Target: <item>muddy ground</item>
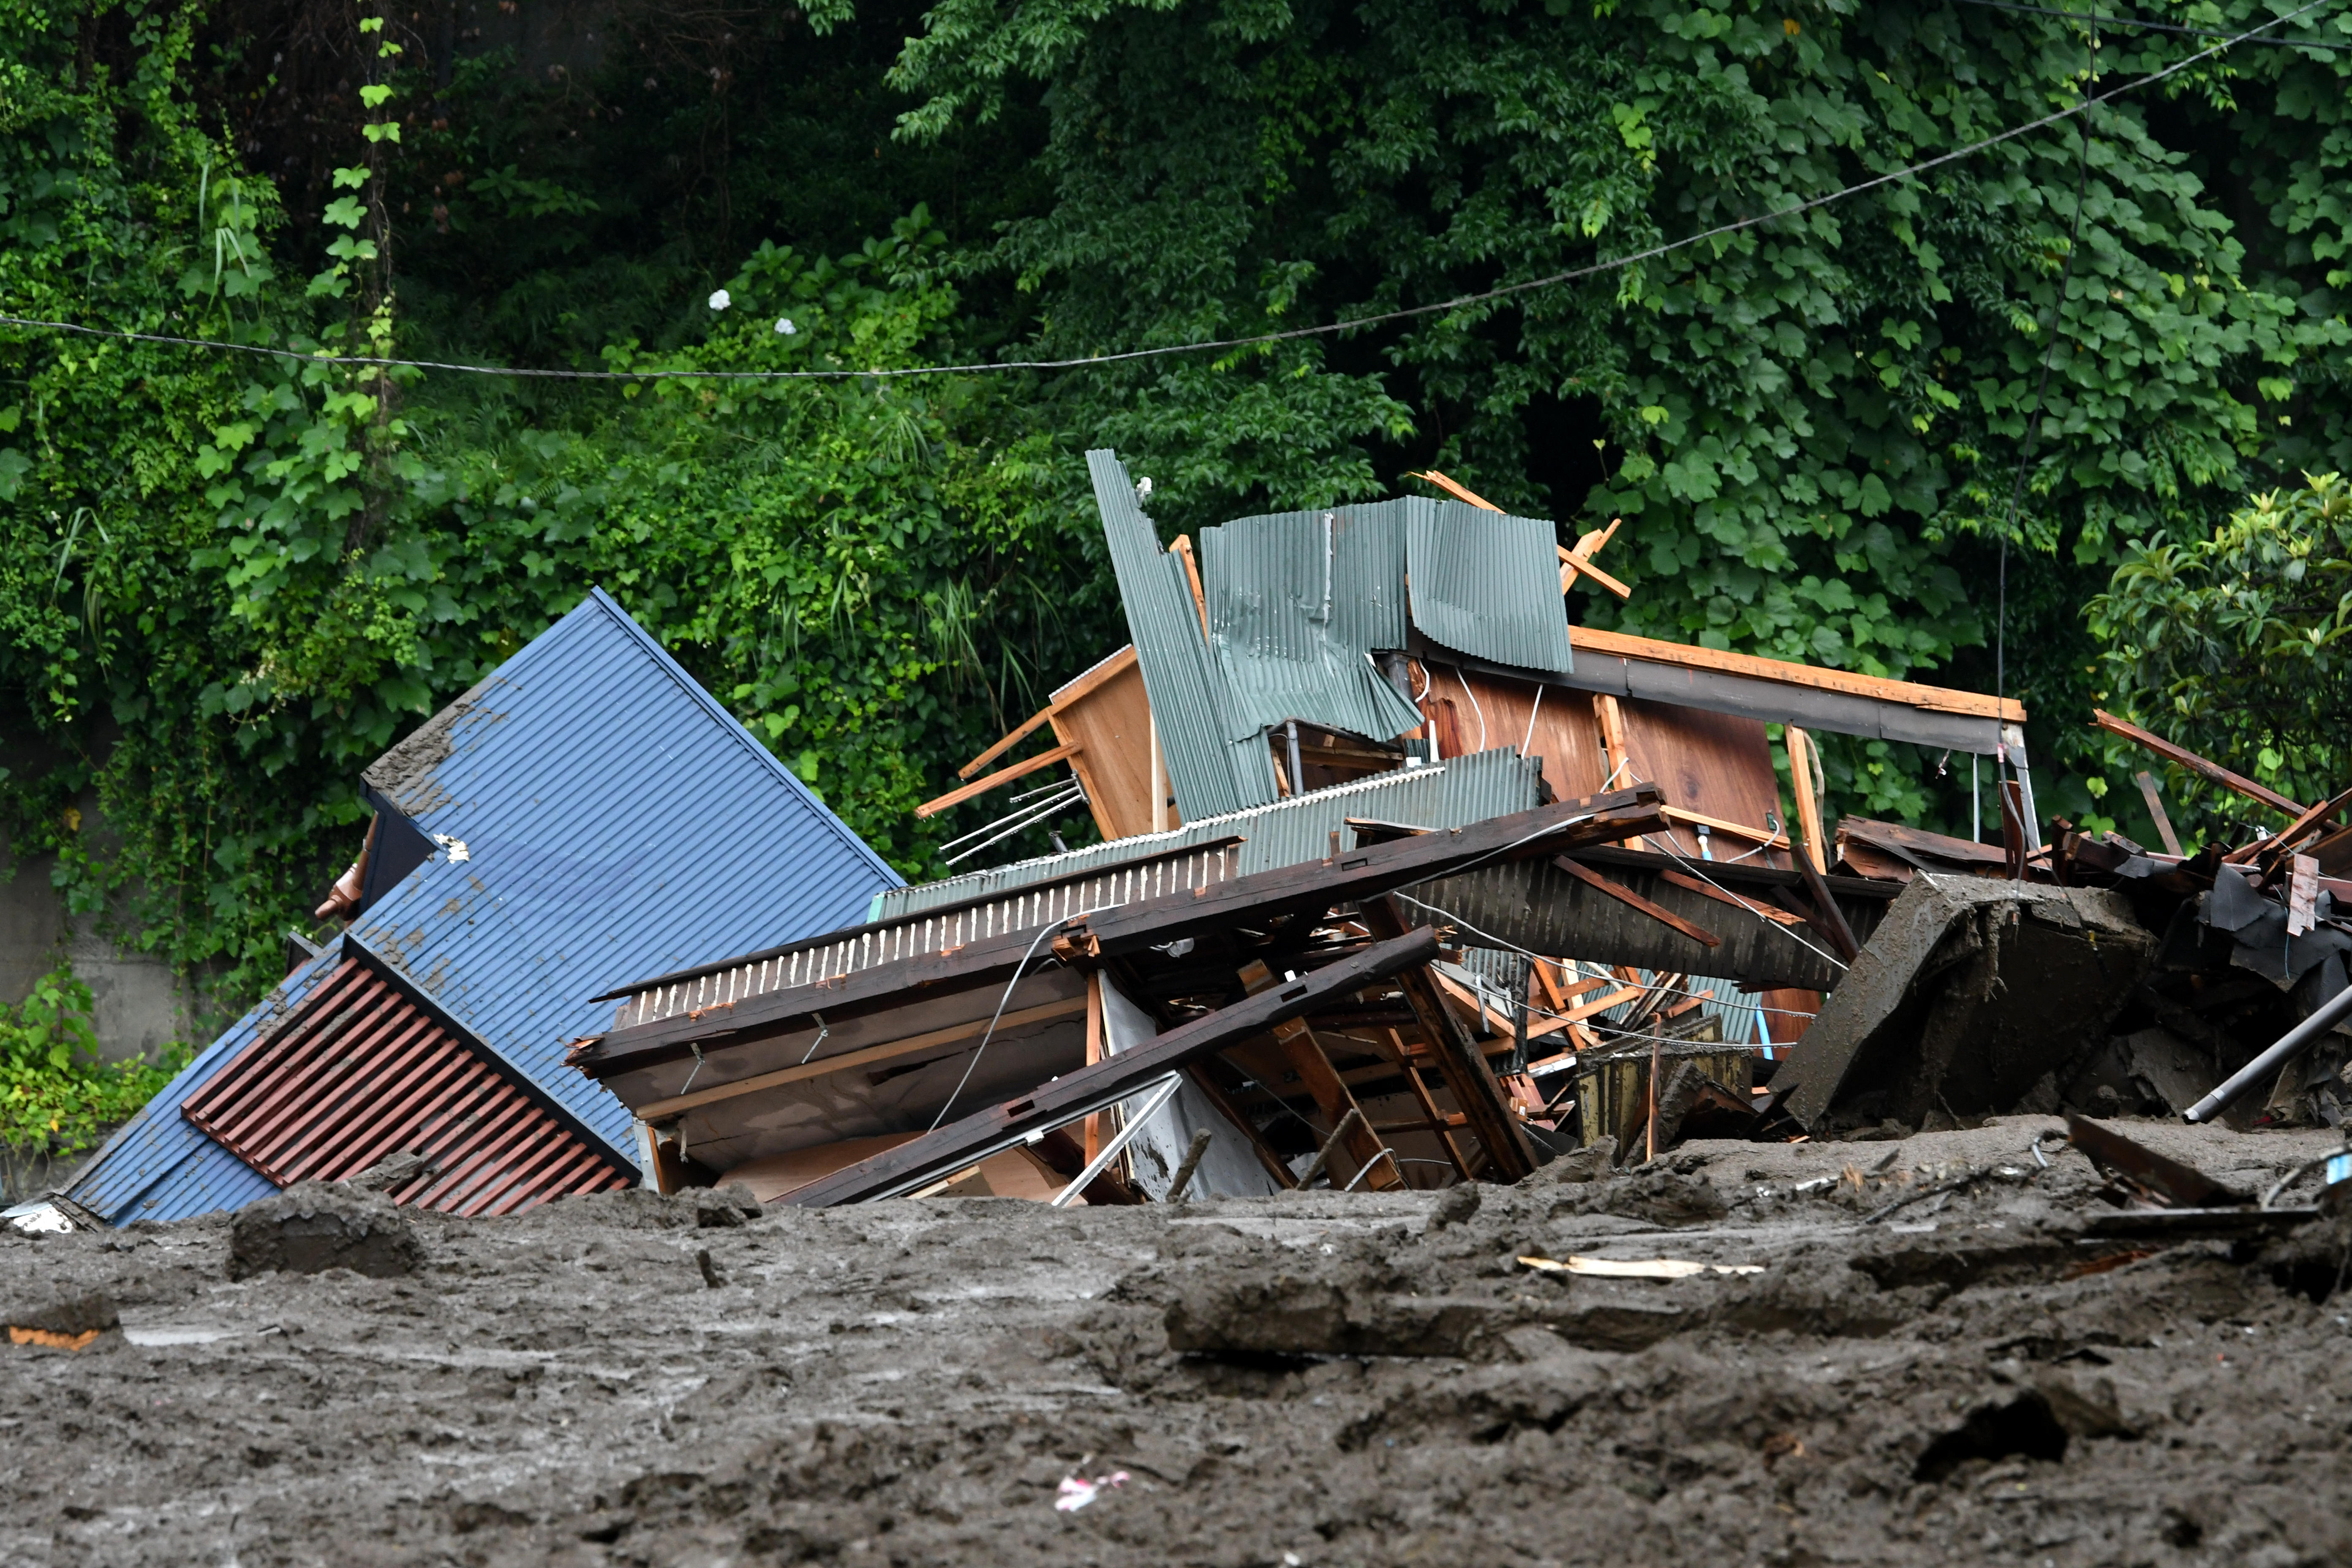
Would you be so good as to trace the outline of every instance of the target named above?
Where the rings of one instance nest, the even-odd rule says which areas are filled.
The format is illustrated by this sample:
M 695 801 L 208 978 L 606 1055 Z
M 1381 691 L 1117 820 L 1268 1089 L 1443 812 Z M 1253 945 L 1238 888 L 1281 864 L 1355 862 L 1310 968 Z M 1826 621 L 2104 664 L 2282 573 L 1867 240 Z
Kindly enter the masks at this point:
M 1520 1188 L 1452 1194 L 1329 1195 L 1059 1213 L 1013 1200 L 926 1201 L 751 1218 L 703 1200 L 610 1194 L 498 1222 L 418 1217 L 413 1274 L 231 1274 L 231 1224 L 219 1218 L 109 1234 L 0 1241 L 0 1315 L 19 1322 L 77 1293 L 103 1293 L 121 1322 L 79 1352 L 0 1342 L 0 1561 L 10 1564 L 730 1563 L 1758 1563 L 2310 1564 L 2351 1562 L 2352 1293 L 2332 1300 L 2347 1244 L 2331 1221 L 2269 1244 L 2085 1242 L 2100 1177 L 2072 1150 L 2041 1168 L 2027 1145 L 2047 1121 L 2025 1118 L 1895 1143 L 1688 1145 L 1645 1173 L 1585 1181 L 1563 1161 Z M 2123 1124 L 2126 1131 L 2256 1191 L 2335 1138 Z M 1650 1281 L 1529 1271 L 1519 1257 L 1693 1259 L 1762 1270 Z M 1968 1171 L 1991 1174 L 1864 1226 L 1865 1215 Z M 1055 1507 L 1066 1480 L 1123 1474 L 1076 1512 Z

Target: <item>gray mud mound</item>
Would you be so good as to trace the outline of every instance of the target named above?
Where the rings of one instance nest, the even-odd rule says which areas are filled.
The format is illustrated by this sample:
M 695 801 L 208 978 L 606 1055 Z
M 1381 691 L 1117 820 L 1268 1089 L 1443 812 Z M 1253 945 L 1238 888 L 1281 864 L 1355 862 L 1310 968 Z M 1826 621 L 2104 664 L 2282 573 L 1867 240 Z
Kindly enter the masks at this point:
M 2275 1241 L 2103 1242 L 2086 1233 L 2106 1180 L 2070 1148 L 2033 1160 L 2038 1118 L 1889 1142 L 1686 1145 L 1661 1165 L 1453 1194 L 1329 1194 L 1067 1211 L 992 1197 L 752 1214 L 728 1194 L 603 1194 L 498 1220 L 408 1215 L 428 1254 L 414 1276 L 266 1271 L 226 1281 L 234 1226 L 223 1218 L 34 1239 L 0 1236 L 0 1303 L 104 1295 L 122 1324 L 81 1352 L 0 1346 L 0 1564 L 48 1568 L 247 1563 L 961 1568 L 968 1564 L 1367 1568 L 1439 1563 L 1633 1568 L 2027 1563 L 2038 1568 L 2296 1568 L 2352 1562 L 2342 1478 L 2352 1467 L 2352 1234 L 2323 1218 Z M 2337 1137 L 2126 1124 L 2168 1155 L 2257 1194 Z M 1573 1260 L 1761 1269 L 1634 1277 L 1565 1268 Z M 1957 1172 L 2021 1163 L 2031 1174 L 1946 1189 Z M 1904 1194 L 1932 1194 L 1869 1226 L 1864 1219 Z
M 232 1225 L 229 1277 L 237 1280 L 269 1272 L 316 1274 L 334 1268 L 377 1279 L 413 1275 L 424 1267 L 425 1253 L 408 1215 L 380 1194 L 336 1184 L 302 1183 L 236 1213 Z

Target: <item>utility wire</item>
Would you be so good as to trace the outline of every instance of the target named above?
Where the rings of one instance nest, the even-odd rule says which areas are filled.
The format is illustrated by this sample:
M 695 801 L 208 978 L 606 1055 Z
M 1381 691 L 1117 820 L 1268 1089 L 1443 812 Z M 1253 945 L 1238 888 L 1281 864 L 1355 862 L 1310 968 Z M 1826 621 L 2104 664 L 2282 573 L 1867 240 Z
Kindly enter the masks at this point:
M 2020 3 L 2016 0 L 1956 0 L 1954 3 L 2087 23 L 2105 27 L 2126 27 L 2196 37 L 2231 39 L 2233 36 L 2218 29 L 2209 29 L 2123 17 L 2113 17 Z M 2283 38 L 2242 38 L 2234 39 L 2270 47 L 2307 48 L 2334 51 L 2352 49 L 2352 43 Z
M 1014 371 L 1059 371 L 1301 341 L 1444 312 L 1607 274 L 1781 219 L 1793 217 L 1885 185 L 1905 181 L 2084 113 L 2116 97 L 2156 84 L 2245 41 L 2263 41 L 2260 36 L 2317 10 L 2331 0 L 2309 0 L 2297 9 L 2229 37 L 2151 74 L 1940 155 L 1757 216 L 1738 219 L 1619 258 L 1420 306 L 1403 307 L 1330 323 L 1242 337 L 1052 360 L 1002 361 L 895 368 L 776 371 L 658 370 L 596 371 L 489 365 L 357 355 L 331 355 L 259 344 L 96 327 L 68 322 L 0 314 L 0 325 L 115 340 L 217 350 L 313 364 L 404 369 L 532 379 L 614 382 L 675 380 L 770 382 L 903 378 Z

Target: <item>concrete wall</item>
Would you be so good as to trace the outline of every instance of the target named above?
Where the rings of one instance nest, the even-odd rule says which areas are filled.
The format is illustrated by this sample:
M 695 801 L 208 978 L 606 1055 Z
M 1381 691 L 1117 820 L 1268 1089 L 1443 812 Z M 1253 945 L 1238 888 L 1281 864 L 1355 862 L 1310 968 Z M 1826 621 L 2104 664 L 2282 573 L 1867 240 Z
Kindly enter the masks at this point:
M 22 1002 L 37 980 L 67 958 L 93 993 L 95 1024 L 101 1056 L 110 1061 L 155 1054 L 174 1038 L 198 1045 L 192 999 L 168 963 L 150 954 L 123 952 L 92 931 L 93 916 L 69 921 L 62 899 L 50 881 L 56 858 L 45 854 L 18 862 L 6 853 L 5 833 L 0 833 L 0 865 L 13 865 L 13 876 L 0 886 L 0 999 L 12 1006 Z M 87 832 L 100 824 L 94 798 L 80 803 Z

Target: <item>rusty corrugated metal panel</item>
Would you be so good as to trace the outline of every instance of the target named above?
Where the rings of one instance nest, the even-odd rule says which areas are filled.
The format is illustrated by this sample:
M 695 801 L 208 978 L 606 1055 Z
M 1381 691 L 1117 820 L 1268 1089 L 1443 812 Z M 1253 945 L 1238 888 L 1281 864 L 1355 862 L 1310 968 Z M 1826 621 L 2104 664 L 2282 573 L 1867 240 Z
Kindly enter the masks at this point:
M 348 957 L 278 1029 L 252 1045 L 183 1104 L 187 1120 L 280 1187 L 305 1179 L 336 1181 L 357 1173 L 404 1150 L 422 1151 L 436 1160 L 438 1170 L 392 1192 L 394 1202 L 461 1215 L 510 1214 L 559 1195 L 625 1186 L 634 1178 L 525 1091 L 502 1066 L 470 1047 L 445 1022 L 359 958 Z
M 1412 498 L 1405 505 L 1412 620 L 1422 636 L 1447 648 L 1496 664 L 1562 677 L 1574 668 L 1559 577 L 1554 526 L 1548 521 L 1483 510 L 1459 501 Z

